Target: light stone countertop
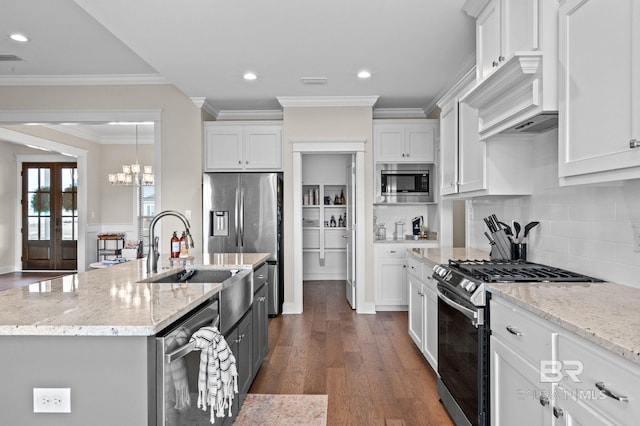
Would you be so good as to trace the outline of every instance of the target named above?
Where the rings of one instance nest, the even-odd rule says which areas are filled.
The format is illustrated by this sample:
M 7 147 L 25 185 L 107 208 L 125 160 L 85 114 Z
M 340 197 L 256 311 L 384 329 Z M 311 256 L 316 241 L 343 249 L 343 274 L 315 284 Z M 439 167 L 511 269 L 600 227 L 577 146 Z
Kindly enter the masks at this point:
M 488 291 L 505 299 L 544 319 L 565 329 L 636 364 L 640 364 L 640 310 L 638 306 L 640 299 L 640 289 L 608 282 L 600 283 L 568 283 L 493 283 L 485 284 Z M 461 248 L 430 248 L 426 249 L 414 248 L 406 252 L 416 258 L 438 264 L 447 263 L 449 259 L 489 259 L 489 253 L 480 250 Z
M 222 283 L 138 283 L 149 277 L 167 275 L 182 268 L 169 266 L 169 259 L 161 258 L 158 265 L 159 274 L 146 274 L 146 259 L 140 259 L 86 272 L 66 276 L 0 292 L 0 335 L 26 335 L 145 336 L 154 335 L 217 293 L 222 288 Z M 259 253 L 229 254 L 194 255 L 193 268 L 232 269 L 243 269 L 252 268 L 266 262 L 268 254 Z
M 640 299 L 640 289 L 608 282 L 600 283 L 493 283 L 486 285 L 489 291 L 511 302 L 620 356 L 640 365 L 640 310 L 638 306 Z

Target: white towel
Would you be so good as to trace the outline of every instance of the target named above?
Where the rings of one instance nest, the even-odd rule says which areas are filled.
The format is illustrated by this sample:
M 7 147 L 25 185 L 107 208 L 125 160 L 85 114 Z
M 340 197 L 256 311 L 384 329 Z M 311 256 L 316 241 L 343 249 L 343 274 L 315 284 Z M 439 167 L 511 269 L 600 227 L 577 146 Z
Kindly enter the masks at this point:
M 172 383 L 175 390 L 175 403 L 174 408 L 178 410 L 184 410 L 190 406 L 190 399 L 186 366 L 184 358 L 181 358 L 170 363 L 169 368 L 171 373 Z M 186 344 L 189 338 L 187 330 L 180 328 L 174 336 L 170 336 L 167 341 L 167 351 L 170 351 Z
M 190 341 L 194 341 L 196 349 L 201 350 L 198 384 L 199 393 L 197 406 L 203 410 L 207 410 L 207 406 L 211 406 L 211 423 L 215 423 L 215 417 L 225 417 L 225 409 L 228 409 L 228 416 L 232 414 L 231 409 L 234 396 L 238 392 L 236 360 L 226 341 L 216 327 L 203 327 L 192 335 Z

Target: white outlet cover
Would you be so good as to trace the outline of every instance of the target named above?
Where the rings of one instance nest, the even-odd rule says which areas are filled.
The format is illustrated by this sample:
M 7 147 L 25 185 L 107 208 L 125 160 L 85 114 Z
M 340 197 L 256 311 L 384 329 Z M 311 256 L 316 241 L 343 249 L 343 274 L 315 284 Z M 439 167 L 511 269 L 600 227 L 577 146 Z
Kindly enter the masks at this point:
M 71 413 L 70 398 L 70 388 L 33 388 L 33 401 L 34 413 Z

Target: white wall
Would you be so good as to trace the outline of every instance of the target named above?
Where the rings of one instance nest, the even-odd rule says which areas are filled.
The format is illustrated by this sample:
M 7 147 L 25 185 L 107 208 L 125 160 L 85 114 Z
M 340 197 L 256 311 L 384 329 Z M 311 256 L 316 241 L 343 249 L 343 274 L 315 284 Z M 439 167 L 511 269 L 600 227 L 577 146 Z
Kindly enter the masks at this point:
M 528 260 L 564 268 L 606 280 L 640 288 L 640 253 L 634 252 L 632 246 L 633 236 L 632 224 L 640 224 L 640 180 L 598 185 L 559 187 L 558 178 L 557 131 L 551 131 L 537 137 L 534 142 L 534 195 L 525 197 L 482 199 L 471 202 L 469 212 L 474 220 L 468 220 L 469 239 L 471 247 L 488 250 L 489 246 L 483 233 L 485 229 L 482 218 L 494 212 L 504 222 L 516 220 L 523 225 L 530 221 L 540 221 L 539 225 L 531 231 L 528 247 Z

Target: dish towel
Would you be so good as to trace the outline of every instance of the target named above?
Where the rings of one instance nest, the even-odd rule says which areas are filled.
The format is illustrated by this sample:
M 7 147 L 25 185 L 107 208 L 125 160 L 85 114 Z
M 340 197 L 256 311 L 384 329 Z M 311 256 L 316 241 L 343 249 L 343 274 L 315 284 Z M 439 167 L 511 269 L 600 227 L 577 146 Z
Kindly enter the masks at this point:
M 205 411 L 209 405 L 211 409 L 210 422 L 215 423 L 215 417 L 225 417 L 225 409 L 228 409 L 228 415 L 231 416 L 231 411 L 234 395 L 238 393 L 236 360 L 226 341 L 216 327 L 202 327 L 192 335 L 191 339 L 195 344 L 195 348 L 201 350 L 198 383 L 198 397 L 197 406 Z
M 175 390 L 175 403 L 174 408 L 178 410 L 184 410 L 190 406 L 190 398 L 185 360 L 182 358 L 174 361 L 169 365 L 173 386 Z M 189 338 L 188 331 L 184 328 L 180 328 L 175 335 L 169 338 L 167 342 L 167 350 L 170 351 L 184 345 L 188 342 Z

